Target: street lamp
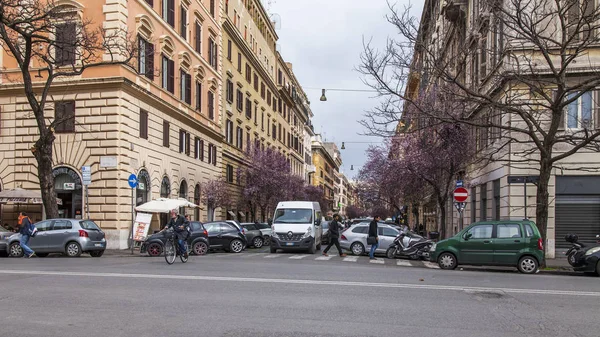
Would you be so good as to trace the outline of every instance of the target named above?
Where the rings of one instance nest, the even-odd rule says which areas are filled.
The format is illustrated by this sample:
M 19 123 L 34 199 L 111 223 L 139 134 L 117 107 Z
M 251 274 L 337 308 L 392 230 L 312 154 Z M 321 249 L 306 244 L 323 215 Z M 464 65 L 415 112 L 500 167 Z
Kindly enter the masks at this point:
M 327 101 L 326 94 L 325 96 L 326 89 L 322 89 L 322 94 L 320 98 L 320 101 Z

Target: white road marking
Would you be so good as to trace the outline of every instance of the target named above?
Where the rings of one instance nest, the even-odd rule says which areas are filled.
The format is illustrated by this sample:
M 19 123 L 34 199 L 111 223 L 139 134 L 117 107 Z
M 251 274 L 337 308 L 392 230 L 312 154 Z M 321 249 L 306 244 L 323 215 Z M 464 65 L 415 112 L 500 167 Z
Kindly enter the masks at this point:
M 272 254 L 268 255 L 265 255 L 264 258 L 276 258 L 282 256 L 279 254 Z
M 378 264 L 385 264 L 385 261 L 382 259 L 374 259 L 369 261 L 371 262 L 369 263 Z
M 425 267 L 433 269 L 440 269 L 439 265 L 435 263 L 426 261 L 424 261 L 423 264 Z
M 226 282 L 261 283 L 284 284 L 316 285 L 388 288 L 451 291 L 474 292 L 499 292 L 519 294 L 554 295 L 600 297 L 600 292 L 580 291 L 547 290 L 539 289 L 507 288 L 479 287 L 412 284 L 379 283 L 373 282 L 332 281 L 316 280 L 280 279 L 230 277 L 204 276 L 182 275 L 109 273 L 77 272 L 55 271 L 15 270 L 0 270 L 0 274 L 13 275 L 27 275 L 81 277 L 116 278 L 141 279 L 184 280 Z
M 344 262 L 357 262 L 359 258 L 359 256 L 348 256 L 343 259 Z
M 411 267 L 413 266 L 409 261 L 403 260 L 397 260 L 396 265 L 399 266 L 407 267 Z
M 331 256 L 322 256 L 318 257 L 314 260 L 322 261 L 326 261 L 331 259 L 333 257 Z
M 290 257 L 289 258 L 289 259 L 293 259 L 298 260 L 308 257 L 310 255 L 294 255 Z

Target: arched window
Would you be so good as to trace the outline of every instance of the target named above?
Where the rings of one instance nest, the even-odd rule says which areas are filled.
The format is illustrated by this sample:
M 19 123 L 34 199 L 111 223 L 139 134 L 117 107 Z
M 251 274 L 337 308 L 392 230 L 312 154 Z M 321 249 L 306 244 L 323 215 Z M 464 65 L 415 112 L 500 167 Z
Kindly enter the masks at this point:
M 169 178 L 166 176 L 164 176 L 161 184 L 160 197 L 163 198 L 169 198 L 171 191 Z
M 143 169 L 139 172 L 138 177 L 138 185 L 136 189 L 136 207 L 149 201 L 150 189 L 150 184 L 151 180 L 149 175 L 147 171 Z
M 187 199 L 188 188 L 187 183 L 185 180 L 182 180 L 180 184 L 179 194 L 179 198 Z M 179 211 L 180 214 L 185 215 L 185 207 L 181 207 Z

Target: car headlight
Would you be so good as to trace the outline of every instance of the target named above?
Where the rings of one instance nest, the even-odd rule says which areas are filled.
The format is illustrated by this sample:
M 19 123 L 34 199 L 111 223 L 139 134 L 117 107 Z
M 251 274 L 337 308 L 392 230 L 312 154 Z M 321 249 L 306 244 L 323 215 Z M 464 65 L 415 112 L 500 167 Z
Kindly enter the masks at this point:
M 437 243 L 433 243 L 431 247 L 430 246 L 430 251 L 432 251 L 432 252 L 436 250 Z
M 308 238 L 308 237 L 312 236 L 312 228 L 310 225 L 307 229 L 306 233 L 302 236 L 302 239 Z
M 600 251 L 600 247 L 596 247 L 592 248 L 586 251 L 585 255 L 588 256 L 596 253 Z

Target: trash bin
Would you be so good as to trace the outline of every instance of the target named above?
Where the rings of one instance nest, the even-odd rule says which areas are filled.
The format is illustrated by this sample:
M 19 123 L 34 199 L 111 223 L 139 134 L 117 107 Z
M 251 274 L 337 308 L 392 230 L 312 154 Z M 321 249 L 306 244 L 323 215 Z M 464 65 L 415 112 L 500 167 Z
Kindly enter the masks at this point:
M 437 241 L 439 238 L 440 233 L 436 231 L 430 231 L 429 234 L 429 239 L 432 240 Z

